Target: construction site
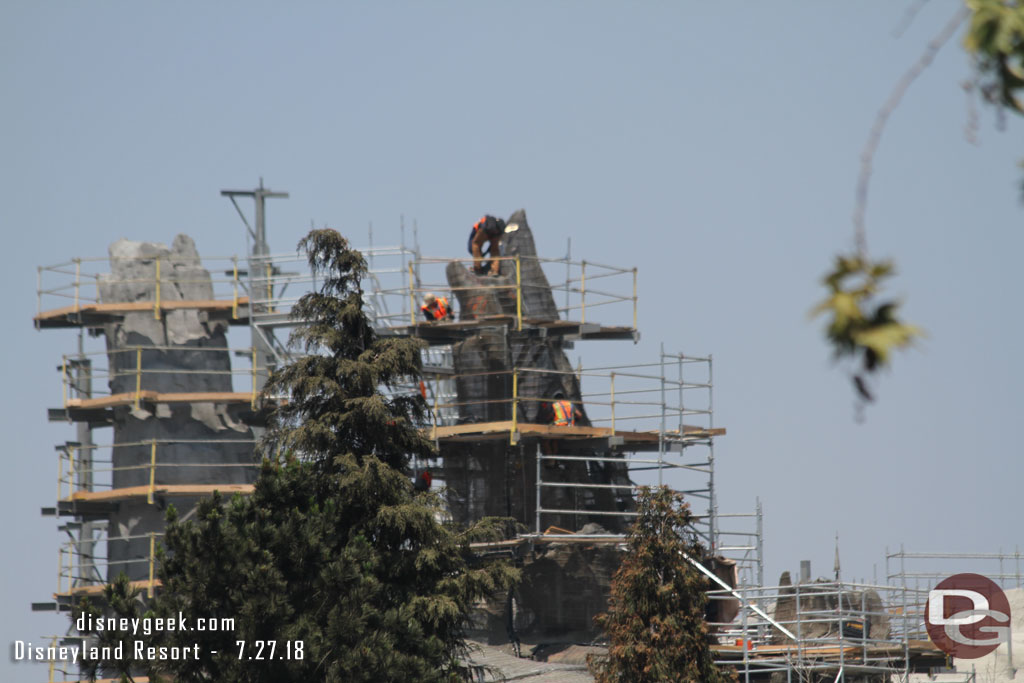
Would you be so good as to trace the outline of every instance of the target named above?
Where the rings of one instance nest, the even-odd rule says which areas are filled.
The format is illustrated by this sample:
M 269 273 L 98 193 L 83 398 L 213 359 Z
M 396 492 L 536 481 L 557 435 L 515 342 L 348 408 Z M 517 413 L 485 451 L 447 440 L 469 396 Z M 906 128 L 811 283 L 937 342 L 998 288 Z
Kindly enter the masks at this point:
M 995 679 L 952 661 L 927 638 L 923 611 L 938 559 L 988 563 L 985 573 L 1007 589 L 1022 618 L 1022 560 L 1020 552 L 956 558 L 899 551 L 885 554 L 885 576 L 866 583 L 814 578 L 808 562 L 795 577 L 786 572 L 774 583 L 765 578 L 764 515 L 757 499 L 745 510 L 718 510 L 717 492 L 715 443 L 728 433 L 715 419 L 713 356 L 663 348 L 654 358 L 634 358 L 642 274 L 636 267 L 538 255 L 524 209 L 504 218 L 494 275 L 479 274 L 466 254 L 422 254 L 416 235 L 386 246 L 348 236 L 368 262 L 363 303 L 378 335 L 423 339 L 423 379 L 392 391 L 421 392 L 429 406 L 429 422 L 420 426 L 436 444 L 436 459 L 414 462 L 412 476 L 441 492 L 454 522 L 469 523 L 487 516 L 513 517 L 526 529 L 512 540 L 477 545 L 480 554 L 507 556 L 523 568 L 522 583 L 476 611 L 470 633 L 478 645 L 472 663 L 494 667 L 484 680 L 590 681 L 584 657 L 606 651 L 593 617 L 606 610 L 609 586 L 624 549 L 640 485 L 666 485 L 683 494 L 695 515 L 694 531 L 709 553 L 697 567 L 709 578 L 708 624 L 717 663 L 735 671 L 741 681 L 1011 681 L 1017 638 L 991 655 Z M 170 245 L 121 240 L 110 245 L 107 257 L 76 257 L 38 270 L 36 328 L 68 335 L 48 420 L 67 424 L 68 439 L 56 445 L 58 498 L 42 510 L 58 520 L 60 534 L 55 591 L 32 608 L 67 612 L 80 596 L 96 596 L 121 572 L 146 595 L 160 591 L 156 560 L 169 503 L 184 516 L 211 492 L 249 494 L 260 466 L 255 454 L 274 397 L 262 391 L 269 374 L 296 358 L 288 342 L 292 306 L 317 284 L 303 254 L 270 250 L 265 203 L 288 195 L 260 187 L 220 193 L 238 210 L 246 236 L 246 249 L 233 257 L 200 256 L 191 237 L 179 234 Z M 618 345 L 618 366 L 587 366 L 584 354 L 574 365 L 569 354 L 583 340 Z M 78 681 L 79 671 L 53 661 L 49 681 Z M 430 319 L 423 302 L 442 299 L 453 315 Z M 80 640 L 69 619 L 67 632 L 53 637 L 54 644 Z

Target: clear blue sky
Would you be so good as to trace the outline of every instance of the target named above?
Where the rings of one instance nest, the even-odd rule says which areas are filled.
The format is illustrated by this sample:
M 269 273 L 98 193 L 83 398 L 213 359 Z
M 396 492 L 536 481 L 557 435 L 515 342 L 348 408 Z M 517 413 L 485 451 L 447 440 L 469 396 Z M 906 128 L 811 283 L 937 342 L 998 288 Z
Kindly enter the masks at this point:
M 929 331 L 920 349 L 899 355 L 863 425 L 854 423 L 852 390 L 806 313 L 823 293 L 817 283 L 836 252 L 851 246 L 851 213 L 860 149 L 889 90 L 958 7 L 957 0 L 932 0 L 900 39 L 891 35 L 910 2 L 771 2 L 244 3 L 8 2 L 0 5 L 0 224 L 7 242 L 2 275 L 9 306 L 4 348 L 6 461 L 2 540 L 11 553 L 3 566 L 0 638 L 4 643 L 62 631 L 66 621 L 29 612 L 29 602 L 46 600 L 56 586 L 58 532 L 38 508 L 55 504 L 57 461 L 53 445 L 73 438 L 73 427 L 46 422 L 46 408 L 60 405 L 59 357 L 75 348 L 72 332 L 33 330 L 35 266 L 100 254 L 118 237 L 166 242 L 187 231 L 207 256 L 244 252 L 243 228 L 219 189 L 253 187 L 260 176 L 292 199 L 272 202 L 269 219 L 273 250 L 290 250 L 313 221 L 364 236 L 368 222 L 397 242 L 398 217 L 415 218 L 427 254 L 461 256 L 468 226 L 485 211 L 502 216 L 526 207 L 542 255 L 561 256 L 571 235 L 575 257 L 639 268 L 643 341 L 579 345 L 585 363 L 654 359 L 661 341 L 668 349 L 716 356 L 716 422 L 730 431 L 716 447 L 721 511 L 749 511 L 758 495 L 764 503 L 768 582 L 810 558 L 816 574 L 830 573 L 835 532 L 841 537 L 845 576 L 870 578 L 887 545 L 917 550 L 994 551 L 1024 544 L 1017 501 L 1024 475 L 1019 430 L 1024 380 L 1020 297 L 1022 120 L 999 132 L 992 110 L 981 106 L 977 146 L 965 139 L 969 107 L 961 86 L 971 69 L 956 37 L 912 88 L 890 122 L 877 157 L 867 222 L 872 253 L 896 258 L 906 316 Z M 45 670 L 0 662 L 0 678 L 44 681 Z

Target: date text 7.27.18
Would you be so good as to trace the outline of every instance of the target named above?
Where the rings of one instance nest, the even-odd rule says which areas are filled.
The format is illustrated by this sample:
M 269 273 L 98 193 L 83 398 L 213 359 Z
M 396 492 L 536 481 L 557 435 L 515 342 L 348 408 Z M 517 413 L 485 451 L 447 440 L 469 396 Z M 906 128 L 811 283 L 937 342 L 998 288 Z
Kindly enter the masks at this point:
M 298 640 L 294 641 L 258 640 L 247 642 L 243 640 L 236 640 L 239 660 L 302 660 L 304 656 L 304 641 Z

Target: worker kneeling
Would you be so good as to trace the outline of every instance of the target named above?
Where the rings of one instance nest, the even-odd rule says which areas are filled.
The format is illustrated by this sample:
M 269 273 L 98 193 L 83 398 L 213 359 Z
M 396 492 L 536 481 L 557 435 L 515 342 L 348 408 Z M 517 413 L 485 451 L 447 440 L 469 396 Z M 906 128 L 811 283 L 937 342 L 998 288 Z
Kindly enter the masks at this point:
M 563 393 L 559 392 L 554 395 L 556 400 L 551 403 L 551 408 L 553 415 L 552 423 L 556 426 L 575 426 L 577 418 L 583 417 L 580 411 L 571 401 L 566 400 Z
M 555 393 L 553 401 L 542 403 L 538 416 L 538 421 L 556 426 L 575 426 L 578 419 L 582 419 L 583 415 L 580 409 L 570 401 L 566 399 L 564 393 L 560 391 Z M 553 456 L 558 454 L 558 441 L 554 439 L 541 439 L 541 450 L 545 456 Z M 546 469 L 565 469 L 564 464 L 552 459 L 546 459 L 545 463 Z
M 433 293 L 428 293 L 424 297 L 421 307 L 421 311 L 427 321 L 432 322 L 454 320 L 454 314 L 446 297 L 436 297 Z

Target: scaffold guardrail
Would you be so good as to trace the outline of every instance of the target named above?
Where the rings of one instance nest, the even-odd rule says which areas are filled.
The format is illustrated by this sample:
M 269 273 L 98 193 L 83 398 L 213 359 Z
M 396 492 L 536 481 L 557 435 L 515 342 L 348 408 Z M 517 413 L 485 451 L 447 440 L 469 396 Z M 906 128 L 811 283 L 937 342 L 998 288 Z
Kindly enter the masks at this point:
M 232 446 L 244 448 L 251 453 L 256 446 L 256 439 L 154 439 L 106 444 L 86 444 L 70 442 L 58 446 L 58 500 L 71 501 L 83 494 L 87 496 L 99 492 L 112 492 L 125 486 L 115 487 L 115 476 L 139 473 L 138 480 L 131 488 L 145 487 L 147 503 L 154 504 L 156 493 L 163 485 L 158 474 L 174 471 L 220 468 L 251 473 L 248 479 L 253 480 L 260 465 L 253 454 L 251 462 L 233 462 L 211 461 L 196 454 L 192 460 L 182 462 L 174 450 L 181 447 L 216 449 Z M 115 465 L 114 453 L 133 451 L 139 456 L 133 465 Z M 203 484 L 218 484 L 203 478 Z M 239 482 L 220 482 L 224 484 L 234 484 Z
M 435 373 L 425 370 L 424 376 L 432 395 L 437 397 L 431 405 L 432 417 L 435 426 L 453 425 L 459 422 L 459 410 L 487 404 L 505 406 L 512 425 L 512 443 L 516 441 L 515 432 L 528 408 L 532 414 L 542 404 L 560 400 L 568 400 L 583 412 L 589 425 L 608 428 L 612 431 L 647 432 L 660 435 L 660 443 L 701 440 L 714 428 L 710 366 L 711 358 L 666 353 L 663 362 L 560 370 L 522 367 L 504 370 L 455 373 L 447 370 Z M 509 389 L 508 395 L 482 399 L 460 400 L 451 393 L 450 382 L 482 378 L 504 379 Z M 523 390 L 527 380 L 544 376 L 557 381 L 558 377 L 574 378 L 581 390 L 580 400 L 560 399 Z M 682 368 L 695 366 L 701 367 L 687 375 Z M 446 382 L 434 391 L 433 383 Z
M 129 262 L 143 275 L 126 279 L 113 279 L 109 271 L 111 260 L 105 257 L 78 258 L 37 269 L 37 318 L 55 310 L 76 313 L 96 305 L 120 303 L 103 301 L 102 288 L 105 283 L 136 287 L 144 292 L 142 300 L 158 320 L 175 301 L 182 301 L 182 287 L 203 290 L 199 302 L 230 302 L 231 319 L 250 314 L 268 324 L 288 324 L 290 312 L 302 295 L 323 283 L 310 271 L 305 255 L 294 253 L 253 257 L 211 257 L 195 262 L 158 256 L 116 260 L 120 263 Z M 544 270 L 560 317 L 585 323 L 599 318 L 605 324 L 618 324 L 636 331 L 638 311 L 638 270 L 585 261 L 516 256 L 497 258 L 514 264 L 515 277 L 487 278 L 489 283 L 464 289 L 505 291 L 517 301 L 516 326 L 521 329 L 524 321 L 522 303 L 524 292 L 538 286 L 523 282 L 520 272 L 524 262 L 533 261 Z M 428 292 L 453 296 L 458 289 L 449 285 L 443 271 L 451 262 L 472 266 L 472 259 L 419 258 L 413 249 L 402 247 L 376 247 L 362 250 L 370 265 L 363 284 L 364 303 L 375 327 L 390 328 L 417 324 L 421 299 Z M 460 312 L 461 319 L 473 319 L 471 312 Z
M 217 393 L 242 394 L 254 408 L 259 397 L 259 388 L 269 376 L 270 369 L 256 365 L 256 354 L 252 348 L 205 347 L 154 345 L 134 345 L 125 347 L 63 355 L 60 368 L 62 380 L 62 405 L 65 409 L 79 405 L 83 402 L 118 396 L 137 409 L 142 401 L 155 393 L 154 387 L 174 378 L 186 378 L 181 391 L 169 392 L 196 402 L 204 400 L 197 393 L 210 394 L 206 401 L 217 402 Z M 188 369 L 168 363 L 166 367 L 154 367 L 164 356 L 183 357 L 211 354 L 232 355 L 249 361 L 249 367 L 233 367 L 229 369 Z M 227 390 L 198 392 L 191 389 L 204 384 L 227 384 Z M 110 386 L 120 379 L 123 391 L 114 392 Z M 229 398 L 236 401 L 241 398 L 221 396 L 220 402 L 227 402 Z M 240 388 L 233 385 L 240 378 L 244 383 Z
M 708 625 L 717 640 L 717 663 L 737 667 L 743 673 L 776 671 L 805 672 L 838 671 L 845 668 L 851 672 L 885 674 L 908 671 L 913 648 L 929 648 L 923 618 L 910 614 L 908 607 L 927 600 L 927 594 L 908 587 L 832 581 L 817 581 L 783 586 L 743 586 L 728 591 L 723 589 L 708 591 L 709 599 L 717 601 L 735 601 L 738 608 L 735 619 L 729 622 L 712 622 Z M 763 618 L 754 607 L 770 615 L 771 620 Z M 781 625 L 789 634 L 782 631 L 775 625 Z
M 164 536 L 164 532 L 124 533 L 111 536 L 105 524 L 99 524 L 93 530 L 96 536 L 89 538 L 77 538 L 64 541 L 59 548 L 59 574 L 56 594 L 60 596 L 85 595 L 99 591 L 116 576 L 123 573 L 138 587 L 143 589 L 148 597 L 152 597 L 159 584 L 157 575 L 158 567 L 157 549 Z M 108 558 L 110 543 L 133 543 L 145 549 L 140 555 L 120 560 L 113 560 Z
M 492 291 L 505 292 L 516 300 L 516 329 L 523 329 L 523 297 L 531 291 L 549 289 L 561 319 L 586 323 L 598 319 L 607 324 L 620 323 L 636 331 L 638 312 L 638 270 L 585 261 L 573 261 L 567 258 L 549 258 L 513 256 L 490 259 L 511 264 L 512 276 L 499 278 L 483 277 L 484 284 L 476 283 L 472 286 L 454 287 L 449 284 L 445 273 L 450 263 L 460 263 L 468 269 L 473 267 L 474 259 L 423 258 L 408 263 L 407 284 L 402 294 L 409 298 L 410 324 L 416 324 L 418 304 L 426 293 L 455 295 L 461 291 L 469 292 Z M 535 263 L 544 271 L 549 287 L 542 284 L 524 282 L 522 271 L 527 262 Z M 461 312 L 460 317 L 468 319 L 474 317 L 472 312 Z M 556 272 L 564 268 L 564 280 Z M 593 309 L 602 309 L 596 317 Z

